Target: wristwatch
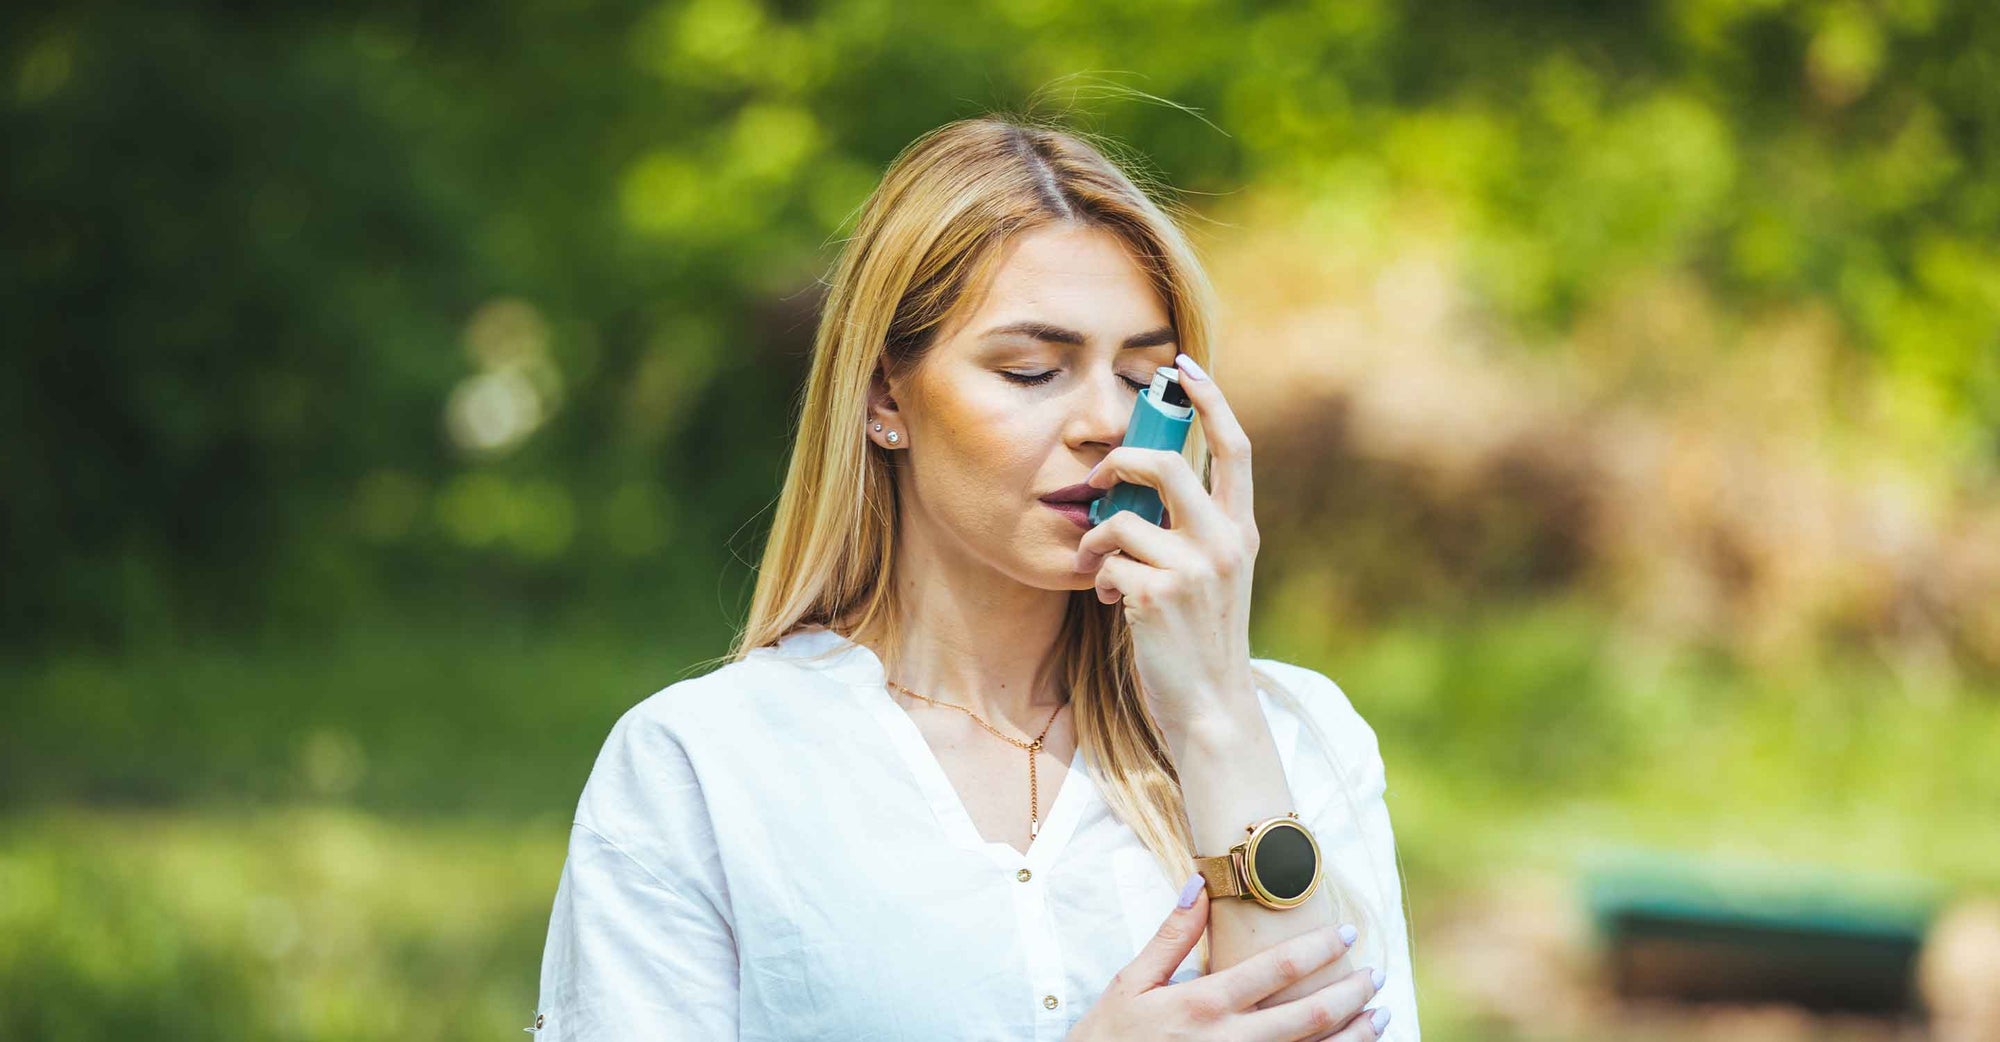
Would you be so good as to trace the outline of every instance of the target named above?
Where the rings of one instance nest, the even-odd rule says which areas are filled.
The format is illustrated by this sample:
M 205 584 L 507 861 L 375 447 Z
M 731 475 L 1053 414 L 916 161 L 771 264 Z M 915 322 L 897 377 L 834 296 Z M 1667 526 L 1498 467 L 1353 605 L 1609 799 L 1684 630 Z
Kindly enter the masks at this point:
M 1232 897 L 1254 901 L 1273 909 L 1293 908 L 1308 899 L 1319 884 L 1321 859 L 1317 841 L 1294 812 L 1247 825 L 1248 838 L 1231 847 L 1226 854 L 1194 858 L 1194 865 L 1206 880 L 1204 891 L 1213 899 Z

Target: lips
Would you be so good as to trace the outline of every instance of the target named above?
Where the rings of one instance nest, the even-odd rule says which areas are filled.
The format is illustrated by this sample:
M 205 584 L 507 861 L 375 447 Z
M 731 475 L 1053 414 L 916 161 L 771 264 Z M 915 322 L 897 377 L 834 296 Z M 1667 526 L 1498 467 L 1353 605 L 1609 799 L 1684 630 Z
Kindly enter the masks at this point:
M 1080 483 L 1052 491 L 1038 498 L 1047 503 L 1070 503 L 1083 504 L 1091 502 L 1103 496 L 1107 490 L 1099 488 L 1084 483 Z

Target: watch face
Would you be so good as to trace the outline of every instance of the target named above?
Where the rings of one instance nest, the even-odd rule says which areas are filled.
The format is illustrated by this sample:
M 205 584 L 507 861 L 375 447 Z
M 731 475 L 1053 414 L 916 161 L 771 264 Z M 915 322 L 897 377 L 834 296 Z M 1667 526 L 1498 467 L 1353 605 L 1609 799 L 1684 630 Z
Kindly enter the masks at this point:
M 1319 856 L 1315 842 L 1306 830 L 1292 822 L 1279 820 L 1268 824 L 1254 839 L 1250 852 L 1255 884 L 1273 900 L 1281 904 L 1298 903 L 1311 893 L 1317 881 Z

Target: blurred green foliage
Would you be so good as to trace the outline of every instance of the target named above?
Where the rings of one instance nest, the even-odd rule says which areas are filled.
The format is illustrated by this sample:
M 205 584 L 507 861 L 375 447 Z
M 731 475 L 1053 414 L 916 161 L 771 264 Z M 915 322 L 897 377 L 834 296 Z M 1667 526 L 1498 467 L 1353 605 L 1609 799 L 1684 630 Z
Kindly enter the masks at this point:
M 1468 238 L 1486 307 L 1531 343 L 1638 268 L 1686 268 L 1733 302 L 1824 299 L 1903 390 L 1908 425 L 1947 428 L 1990 465 L 2000 416 L 2000 103 L 1990 88 L 2000 33 L 1980 3 L 1680 0 L 1642 5 L 1419 3 L 1072 5 L 1020 0 L 965 6 L 694 0 L 463 8 L 383 3 L 288 11 L 193 3 L 26 8 L 1 15 L 11 87 L 0 295 L 10 324 L 0 411 L 5 640 L 18 647 L 320 625 L 378 606 L 494 600 L 551 612 L 587 605 L 651 619 L 660 591 L 709 587 L 774 489 L 821 274 L 846 218 L 899 147 L 944 120 L 1042 97 L 1128 144 L 1168 181 L 1220 206 L 1247 185 L 1310 185 L 1355 226 L 1379 220 L 1387 198 L 1422 198 Z M 1200 110 L 1105 99 L 1110 79 Z

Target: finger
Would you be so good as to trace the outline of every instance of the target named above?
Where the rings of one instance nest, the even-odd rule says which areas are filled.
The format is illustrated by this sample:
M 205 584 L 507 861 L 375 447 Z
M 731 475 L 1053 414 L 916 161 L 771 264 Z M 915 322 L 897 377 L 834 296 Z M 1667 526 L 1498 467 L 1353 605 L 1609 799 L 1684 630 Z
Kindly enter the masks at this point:
M 1156 601 L 1159 584 L 1165 581 L 1160 569 L 1117 552 L 1103 558 L 1098 567 L 1094 584 L 1102 603 L 1109 604 L 1124 602 L 1129 607 L 1133 605 L 1150 605 Z
M 1330 1031 L 1343 1042 L 1373 1038 L 1370 1034 L 1349 1034 L 1354 1031 L 1373 1031 L 1362 1009 L 1375 993 L 1368 969 L 1362 969 L 1346 975 L 1311 994 L 1243 1015 L 1242 1023 L 1252 1039 L 1293 1040 L 1326 1037 Z
M 1250 442 L 1220 389 L 1188 355 L 1177 355 L 1176 365 L 1187 378 L 1181 382 L 1200 420 L 1209 451 L 1214 460 L 1211 470 L 1213 491 L 1218 504 L 1228 516 L 1245 525 L 1253 521 L 1253 490 Z
M 1352 926 L 1328 924 L 1279 943 L 1208 978 L 1221 981 L 1233 1008 L 1247 1008 L 1338 959 L 1347 952 L 1354 934 Z
M 1155 567 L 1164 567 L 1179 553 L 1185 552 L 1167 530 L 1130 511 L 1119 511 L 1110 518 L 1086 531 L 1079 541 L 1076 570 L 1082 572 L 1093 571 L 1103 559 L 1115 550 Z
M 1098 566 L 1094 583 L 1101 603 L 1111 604 L 1138 596 L 1142 598 L 1158 569 L 1141 561 L 1134 560 L 1121 553 L 1115 553 L 1103 558 Z
M 1178 525 L 1193 529 L 1197 536 L 1224 531 L 1224 522 L 1232 521 L 1203 487 L 1186 458 L 1178 452 L 1134 446 L 1120 446 L 1111 450 L 1086 477 L 1086 483 L 1095 487 L 1108 489 L 1120 482 L 1150 486 L 1160 494 L 1163 509 L 1172 511 Z
M 1135 995 L 1165 984 L 1195 946 L 1207 926 L 1208 916 L 1208 898 L 1205 892 L 1205 881 L 1198 874 L 1191 878 L 1183 893 L 1183 898 L 1192 902 L 1186 907 L 1176 907 L 1166 918 L 1155 934 L 1132 960 L 1112 980 L 1105 991 L 1129 995 Z
M 1311 1042 L 1373 1042 L 1384 1037 L 1392 1014 L 1386 1006 L 1370 1010 L 1364 1009 L 1338 1031 L 1334 1033 L 1315 1037 Z

